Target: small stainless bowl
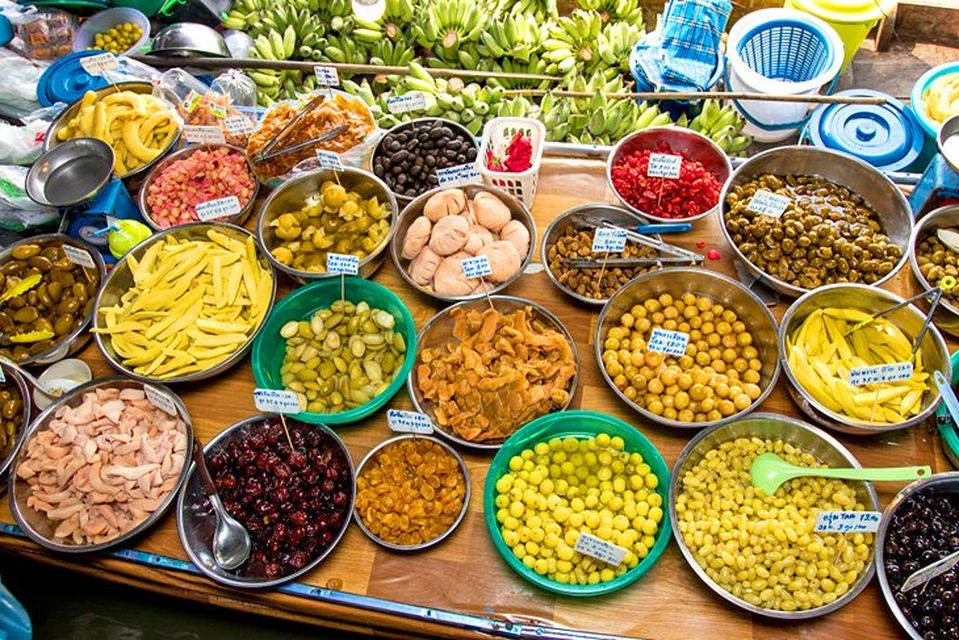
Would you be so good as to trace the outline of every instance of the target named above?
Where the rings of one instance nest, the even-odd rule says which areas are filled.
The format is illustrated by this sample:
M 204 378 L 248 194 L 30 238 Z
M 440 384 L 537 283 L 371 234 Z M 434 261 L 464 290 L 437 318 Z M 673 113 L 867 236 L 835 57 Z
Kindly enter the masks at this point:
M 359 193 L 364 199 L 373 197 L 390 208 L 389 224 L 390 230 L 385 240 L 370 254 L 361 260 L 359 266 L 359 277 L 370 278 L 384 260 L 391 236 L 394 232 L 399 209 L 392 193 L 382 181 L 371 173 L 355 168 L 347 167 L 338 172 L 329 169 L 320 169 L 301 174 L 283 183 L 271 193 L 262 206 L 256 220 L 256 238 L 271 264 L 278 270 L 300 283 L 334 277 L 327 273 L 319 273 L 300 270 L 281 263 L 273 257 L 272 252 L 279 244 L 270 223 L 284 213 L 295 212 L 303 207 L 307 198 L 319 194 L 323 183 L 337 180 L 346 190 Z
M 563 335 L 572 349 L 576 372 L 570 382 L 569 389 L 570 400 L 557 411 L 568 409 L 575 393 L 581 369 L 580 360 L 575 342 L 567 329 L 553 313 L 544 307 L 532 301 L 512 296 L 497 295 L 489 297 L 498 312 L 505 315 L 529 307 L 533 312 L 533 318 Z M 454 324 L 451 315 L 452 309 L 459 308 L 482 311 L 488 308 L 489 303 L 485 298 L 480 300 L 464 301 L 441 310 L 424 325 L 419 334 L 416 358 L 418 363 L 422 351 L 427 348 L 440 348 L 456 339 L 452 334 Z M 436 433 L 449 440 L 462 446 L 489 451 L 499 450 L 503 442 L 491 443 L 479 443 L 466 440 L 438 425 L 430 402 L 425 399 L 417 384 L 417 368 L 415 364 L 407 380 L 408 393 L 417 412 L 428 414 L 434 424 Z M 517 430 L 524 425 L 516 425 Z
M 669 427 L 698 429 L 725 424 L 738 420 L 761 405 L 772 391 L 780 372 L 779 352 L 775 319 L 766 306 L 753 292 L 740 283 L 724 275 L 699 268 L 680 267 L 657 270 L 638 276 L 622 287 L 605 305 L 598 318 L 594 340 L 594 350 L 597 364 L 605 381 L 614 392 L 635 411 L 650 421 Z M 678 297 L 688 292 L 705 296 L 735 312 L 754 338 L 753 344 L 763 365 L 759 384 L 762 394 L 746 409 L 716 421 L 687 423 L 654 414 L 627 397 L 614 383 L 602 361 L 605 338 L 609 330 L 618 325 L 619 318 L 634 305 L 665 293 Z
M 444 533 L 430 541 L 415 545 L 400 545 L 388 542 L 380 538 L 368 529 L 359 513 L 358 509 L 353 508 L 353 517 L 360 529 L 374 542 L 386 548 L 396 551 L 419 551 L 437 545 L 451 535 L 464 519 L 469 509 L 471 494 L 470 476 L 465 461 L 459 453 L 448 444 L 434 437 L 421 435 L 403 434 L 389 439 L 381 443 L 368 452 L 357 467 L 356 474 L 357 480 L 362 476 L 363 470 L 369 460 L 381 450 L 396 442 L 411 439 L 429 440 L 442 447 L 458 461 L 460 470 L 464 477 L 466 490 L 462 508 L 456 519 Z
M 342 538 L 348 527 L 356 493 L 355 469 L 348 450 L 337 434 L 325 425 L 307 425 L 312 429 L 322 430 L 338 445 L 349 464 L 352 488 L 350 503 L 344 511 L 343 522 L 337 535 L 325 550 L 301 569 L 290 574 L 273 579 L 245 577 L 223 569 L 216 564 L 212 552 L 212 540 L 215 528 L 215 516 L 197 474 L 195 462 L 185 466 L 185 479 L 177 501 L 177 531 L 182 546 L 190 560 L 203 574 L 215 581 L 232 587 L 247 588 L 267 588 L 291 581 L 312 570 L 330 554 Z M 243 440 L 270 416 L 262 414 L 244 419 L 226 428 L 204 446 L 203 453 L 206 459 L 235 442 Z
M 865 570 L 850 590 L 833 602 L 817 608 L 790 612 L 761 608 L 737 597 L 720 586 L 701 568 L 692 551 L 686 544 L 680 528 L 680 521 L 676 508 L 676 499 L 682 487 L 685 473 L 699 463 L 710 450 L 724 443 L 741 437 L 778 438 L 809 453 L 830 467 L 862 467 L 855 457 L 838 441 L 820 429 L 790 417 L 777 414 L 760 412 L 730 423 L 719 425 L 699 433 L 684 448 L 672 470 L 669 495 L 669 517 L 674 537 L 686 562 L 697 576 L 714 592 L 727 601 L 753 614 L 792 621 L 809 619 L 832 613 L 850 602 L 860 594 L 872 578 L 875 568 L 870 559 Z M 880 510 L 878 495 L 871 484 L 859 481 L 846 481 L 856 488 L 858 500 L 871 510 Z
M 885 546 L 892 520 L 898 510 L 909 498 L 920 493 L 936 493 L 959 494 L 959 472 L 947 472 L 933 475 L 913 482 L 901 490 L 884 510 L 875 539 L 875 567 L 882 593 L 888 607 L 910 640 L 922 640 L 922 635 L 911 625 L 895 599 L 895 594 L 890 584 L 885 565 Z
M 959 113 L 943 121 L 939 129 L 937 137 L 937 145 L 939 152 L 949 165 L 955 172 L 959 173 L 959 160 L 957 160 L 955 154 L 947 155 L 944 148 L 946 140 L 954 136 L 959 135 Z
M 21 395 L 22 405 L 22 417 L 15 438 L 6 455 L 0 459 L 0 479 L 6 474 L 16 454 L 20 441 L 25 434 L 31 422 L 31 410 L 32 406 L 30 393 L 31 389 L 19 373 L 5 364 L 0 363 L 0 367 L 8 382 L 12 380 Z M 0 490 L 6 488 L 1 483 Z M 0 454 L 4 453 L 0 449 Z
M 790 368 L 785 344 L 787 336 L 792 334 L 809 314 L 819 308 L 830 307 L 854 308 L 869 313 L 877 313 L 905 300 L 899 296 L 874 286 L 863 285 L 837 284 L 819 288 L 800 297 L 787 310 L 781 321 L 778 342 L 781 363 L 789 383 L 787 387 L 792 398 L 804 413 L 817 424 L 849 434 L 874 435 L 906 428 L 920 424 L 934 414 L 940 402 L 940 393 L 930 381 L 930 390 L 923 395 L 921 413 L 903 422 L 893 425 L 877 425 L 860 422 L 832 411 L 820 403 L 802 387 Z M 941 335 L 934 325 L 930 326 L 921 343 L 924 369 L 931 374 L 938 369 L 947 379 L 951 381 L 951 366 L 948 349 Z M 918 334 L 925 317 L 915 306 L 911 305 L 882 316 L 899 327 L 908 338 Z
M 146 223 L 155 231 L 161 231 L 165 230 L 152 217 L 151 210 L 147 203 L 148 192 L 153 183 L 171 164 L 188 158 L 200 149 L 208 151 L 218 148 L 225 148 L 242 155 L 246 161 L 250 176 L 253 182 L 253 191 L 248 201 L 235 216 L 222 218 L 216 220 L 238 225 L 242 225 L 249 216 L 254 207 L 259 188 L 259 182 L 255 174 L 253 166 L 243 149 L 225 144 L 202 144 L 186 147 L 167 156 L 153 166 L 142 182 L 138 196 L 140 210 Z
M 76 353 L 86 345 L 90 338 L 87 328 L 95 314 L 96 304 L 84 319 L 81 325 L 61 339 L 51 348 L 34 356 L 29 357 L 18 363 L 23 366 L 35 366 L 51 364 Z M 64 234 L 46 234 L 25 239 L 8 246 L 0 252 L 0 268 L 12 258 L 12 252 L 16 247 L 26 244 L 35 244 L 40 246 L 41 250 L 49 245 L 58 245 L 67 244 L 82 250 L 89 254 L 95 265 L 98 286 L 101 291 L 106 277 L 106 271 L 102 256 L 97 250 L 83 241 Z
M 761 270 L 747 259 L 735 243 L 726 227 L 725 220 L 728 210 L 726 203 L 727 196 L 733 188 L 763 174 L 821 176 L 862 196 L 870 208 L 877 214 L 890 241 L 901 249 L 901 256 L 891 272 L 873 284 L 876 288 L 891 279 L 908 260 L 914 222 L 911 208 L 906 198 L 894 183 L 880 171 L 861 160 L 840 152 L 809 146 L 788 146 L 768 150 L 752 157 L 737 168 L 726 182 L 720 195 L 721 213 L 720 226 L 725 239 L 750 274 L 780 293 L 793 298 L 803 295 L 808 290 L 790 284 Z
M 187 476 L 188 464 L 185 462 L 176 483 L 158 508 L 132 530 L 109 541 L 91 545 L 69 545 L 55 542 L 48 537 L 52 534 L 52 528 L 44 515 L 26 506 L 29 490 L 29 484 L 17 477 L 16 471 L 27 442 L 38 433 L 48 428 L 57 411 L 63 406 L 76 407 L 82 403 L 84 393 L 103 388 L 129 388 L 142 389 L 145 384 L 122 376 L 97 379 L 70 390 L 40 414 L 22 437 L 9 473 L 9 489 L 11 510 L 18 525 L 30 539 L 44 547 L 53 551 L 74 554 L 100 551 L 117 546 L 138 535 L 158 521 L 172 504 Z M 189 412 L 179 397 L 165 386 L 154 383 L 153 387 L 169 397 L 179 412 L 179 416 L 185 423 L 186 446 L 185 451 L 188 460 L 193 446 L 193 429 Z
M 917 247 L 921 238 L 943 228 L 959 228 L 959 205 L 949 205 L 933 210 L 920 219 L 916 225 L 910 242 L 911 252 L 909 257 L 913 275 L 922 287 L 927 289 L 933 286 L 921 272 L 918 260 Z M 934 317 L 935 325 L 941 330 L 955 336 L 959 336 L 959 308 L 944 296 L 940 302 Z M 923 308 L 928 310 L 928 304 L 923 300 Z
M 446 188 L 438 188 L 421 195 L 404 208 L 395 225 L 391 242 L 391 253 L 394 264 L 406 282 L 415 289 L 438 300 L 452 302 L 481 299 L 486 295 L 481 291 L 464 296 L 447 296 L 436 293 L 432 287 L 424 287 L 413 281 L 408 271 L 411 261 L 402 257 L 403 243 L 408 230 L 414 220 L 420 216 L 429 198 Z M 510 210 L 513 219 L 522 222 L 529 232 L 530 238 L 529 249 L 518 270 L 511 278 L 490 288 L 489 293 L 494 294 L 507 288 L 521 276 L 531 261 L 536 248 L 536 232 L 535 221 L 527 208 L 515 198 L 496 188 L 480 185 L 465 185 L 458 188 L 464 191 L 470 200 L 481 191 L 489 192 L 499 197 Z M 487 281 L 488 286 L 494 284 Z
M 120 299 L 134 284 L 129 264 L 129 257 L 139 260 L 154 243 L 166 241 L 168 235 L 180 240 L 192 240 L 207 239 L 207 230 L 214 229 L 242 242 L 252 234 L 244 228 L 225 223 L 213 222 L 198 222 L 178 226 L 156 233 L 133 248 L 115 265 L 100 289 L 93 311 L 93 328 L 103 327 L 99 310 L 118 304 Z M 265 324 L 275 301 L 277 282 L 266 256 L 259 255 L 260 265 L 272 275 L 273 283 L 269 306 L 258 327 L 243 346 L 227 359 L 207 370 L 169 378 L 154 378 L 141 375 L 126 367 L 112 346 L 108 335 L 96 333 L 95 338 L 98 348 L 111 366 L 131 378 L 145 382 L 171 384 L 201 380 L 214 376 L 232 367 L 244 358 Z
M 26 190 L 30 198 L 39 204 L 54 207 L 72 207 L 93 197 L 113 178 L 114 150 L 105 142 L 95 138 L 78 138 L 62 142 L 42 154 L 29 170 L 26 180 Z
M 153 37 L 150 54 L 162 56 L 197 57 L 211 57 L 230 58 L 231 54 L 222 35 L 214 29 L 204 24 L 192 22 L 180 22 L 163 28 Z
M 721 200 L 714 206 L 699 214 L 679 219 L 660 217 L 635 208 L 622 197 L 617 190 L 612 179 L 612 169 L 626 156 L 637 151 L 649 150 L 658 153 L 662 145 L 668 144 L 672 154 L 680 155 L 689 160 L 699 161 L 708 171 L 712 172 L 718 182 L 723 183 L 727 181 L 732 171 L 730 160 L 723 150 L 710 139 L 689 129 L 674 127 L 654 127 L 638 131 L 627 136 L 617 143 L 608 156 L 606 168 L 607 185 L 626 209 L 634 213 L 654 221 L 667 223 L 684 222 L 693 222 L 702 219 L 719 210 Z

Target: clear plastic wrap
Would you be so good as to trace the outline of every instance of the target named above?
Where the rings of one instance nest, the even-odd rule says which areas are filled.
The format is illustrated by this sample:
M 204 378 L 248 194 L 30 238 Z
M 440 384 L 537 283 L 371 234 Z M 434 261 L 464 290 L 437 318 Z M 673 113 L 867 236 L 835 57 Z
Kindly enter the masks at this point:
M 245 148 L 255 123 L 246 115 L 237 110 L 235 106 L 250 106 L 255 103 L 255 97 L 245 98 L 243 89 L 237 82 L 232 81 L 209 87 L 183 69 L 173 68 L 163 73 L 154 84 L 154 94 L 177 106 L 178 113 L 186 125 L 211 126 L 219 126 L 223 131 L 224 138 L 227 144 Z M 233 91 L 246 102 L 236 102 Z M 255 85 L 250 92 L 255 95 Z
M 0 165 L 0 229 L 18 231 L 43 225 L 57 219 L 60 215 L 58 209 L 39 205 L 29 198 L 25 190 L 25 184 L 28 168 L 14 165 Z
M 24 50 L 29 57 L 39 60 L 54 60 L 73 51 L 73 37 L 78 24 L 76 18 L 67 12 L 56 9 L 43 8 L 34 13 L 31 20 L 18 26 L 17 34 L 23 42 Z

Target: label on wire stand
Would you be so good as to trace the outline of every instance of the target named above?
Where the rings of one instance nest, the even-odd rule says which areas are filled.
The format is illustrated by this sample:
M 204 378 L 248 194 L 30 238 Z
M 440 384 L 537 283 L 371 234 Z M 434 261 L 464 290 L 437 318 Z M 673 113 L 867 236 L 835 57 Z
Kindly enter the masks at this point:
M 588 533 L 582 533 L 577 540 L 574 546 L 574 550 L 584 555 L 586 555 L 612 566 L 619 566 L 624 559 L 627 552 L 626 548 L 610 543 Z
M 412 92 L 401 95 L 391 96 L 386 100 L 388 111 L 393 114 L 405 113 L 407 112 L 424 110 L 426 107 L 426 102 L 425 95 L 420 92 Z
M 438 186 L 445 187 L 450 187 L 459 186 L 467 184 L 476 184 L 481 182 L 481 176 L 477 168 L 475 163 L 466 163 L 436 170 Z
M 604 252 L 617 253 L 624 251 L 628 234 L 623 229 L 603 228 L 596 228 L 593 239 L 591 250 L 594 253 L 602 253 Z
M 357 275 L 359 267 L 359 258 L 355 255 L 332 253 L 328 253 L 326 263 L 327 273 L 338 275 Z
M 182 131 L 184 139 L 189 143 L 200 144 L 225 144 L 225 139 L 222 128 L 218 125 L 183 125 Z
M 195 211 L 198 219 L 202 221 L 214 220 L 220 218 L 238 215 L 242 209 L 239 202 L 238 197 L 234 195 L 205 202 L 195 205 Z
M 315 71 L 316 83 L 321 86 L 325 86 L 329 87 L 336 86 L 340 84 L 338 73 L 336 68 L 327 66 L 316 66 Z
M 674 179 L 679 178 L 682 164 L 682 156 L 662 153 L 652 153 L 649 158 L 647 176 Z
M 301 412 L 301 407 L 298 395 L 291 391 L 256 388 L 253 393 L 256 409 L 261 412 L 293 414 Z
M 65 256 L 69 261 L 82 267 L 91 268 L 95 268 L 95 263 L 92 257 L 88 251 L 79 248 L 68 244 L 63 244 L 62 247 Z
M 80 58 L 80 64 L 83 70 L 92 75 L 101 75 L 105 72 L 116 70 L 119 66 L 118 60 L 114 54 L 109 52 Z
M 899 362 L 897 363 L 883 364 L 856 368 L 849 370 L 849 383 L 854 386 L 861 386 L 869 384 L 884 382 L 890 382 L 910 379 L 913 374 L 913 364 L 910 362 Z
M 224 121 L 224 125 L 227 131 L 231 135 L 244 135 L 253 133 L 255 130 L 255 124 L 251 119 L 243 115 L 227 117 Z
M 780 218 L 790 204 L 791 199 L 764 189 L 759 189 L 752 197 L 747 207 L 747 210 L 767 216 L 775 218 Z
M 144 391 L 146 398 L 150 404 L 170 415 L 177 416 L 178 414 L 177 408 L 172 398 L 165 393 L 150 385 L 144 385 Z
M 664 330 L 664 329 L 655 328 L 652 332 L 647 348 L 649 350 L 664 353 L 669 355 L 680 356 L 684 355 L 689 341 L 689 334 L 684 332 Z
M 321 168 L 330 169 L 336 171 L 343 171 L 344 169 L 340 155 L 332 151 L 317 149 L 316 152 L 316 156 L 320 164 Z
M 420 434 L 427 435 L 433 433 L 434 427 L 430 418 L 426 414 L 409 411 L 391 409 L 387 411 L 387 421 L 390 428 L 395 432 Z
M 488 256 L 482 255 L 463 259 L 462 258 L 461 263 L 463 269 L 464 275 L 467 279 L 475 279 L 490 276 L 492 271 Z
M 877 511 L 819 511 L 814 530 L 815 532 L 862 533 L 868 532 L 873 533 L 878 531 L 882 513 Z

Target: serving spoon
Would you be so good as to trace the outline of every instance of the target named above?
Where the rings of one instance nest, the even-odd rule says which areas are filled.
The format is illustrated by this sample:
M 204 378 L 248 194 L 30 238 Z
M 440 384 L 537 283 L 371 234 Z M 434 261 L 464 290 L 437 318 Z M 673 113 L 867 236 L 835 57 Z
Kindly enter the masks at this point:
M 8 358 L 0 356 L 0 363 L 5 365 L 14 370 L 22 376 L 37 390 L 41 393 L 53 399 L 59 398 L 63 394 L 58 394 L 50 390 L 37 378 L 27 370 Z
M 931 468 L 927 466 L 917 466 L 875 469 L 841 468 L 823 468 L 801 467 L 790 464 L 775 453 L 765 453 L 754 459 L 750 469 L 751 479 L 753 486 L 760 489 L 767 495 L 772 495 L 783 483 L 798 477 L 820 477 L 850 480 L 873 481 L 910 481 L 931 475 Z
M 242 565 L 248 559 L 251 549 L 251 540 L 249 534 L 243 525 L 228 514 L 219 497 L 217 490 L 206 464 L 201 444 L 198 439 L 194 438 L 193 458 L 203 486 L 213 507 L 216 521 L 215 530 L 212 547 L 214 560 L 219 567 L 225 570 L 232 570 Z

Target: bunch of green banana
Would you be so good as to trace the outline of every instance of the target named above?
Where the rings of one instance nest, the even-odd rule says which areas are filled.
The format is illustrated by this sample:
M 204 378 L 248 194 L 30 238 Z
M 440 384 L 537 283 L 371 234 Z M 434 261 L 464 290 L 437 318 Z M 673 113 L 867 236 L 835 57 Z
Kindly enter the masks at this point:
M 430 0 L 426 8 L 425 15 L 420 17 L 413 26 L 413 32 L 418 43 L 425 48 L 439 48 L 447 50 L 456 48 L 459 44 L 478 40 L 486 24 L 485 7 L 475 0 Z
M 295 96 L 304 86 L 304 72 L 289 70 L 282 71 L 267 69 L 254 69 L 246 71 L 257 86 L 257 99 L 259 104 L 267 105 L 276 100 Z M 282 34 L 273 30 L 257 35 L 254 39 L 254 45 L 247 54 L 251 57 L 267 60 L 286 60 L 291 58 L 298 52 L 297 35 L 293 25 L 288 24 Z
M 752 137 L 741 133 L 745 122 L 732 105 L 720 106 L 720 101 L 713 99 L 708 99 L 703 102 L 701 113 L 692 119 L 689 124 L 689 128 L 711 139 L 726 152 L 730 154 L 739 154 L 745 151 L 752 142 Z
M 597 92 L 608 94 L 624 93 L 628 90 L 623 81 L 623 76 L 618 73 L 608 74 L 604 69 L 597 69 L 588 79 L 582 75 L 568 77 L 562 88 L 573 92 L 588 93 L 593 94 Z M 574 111 L 587 111 L 590 107 L 590 98 L 571 98 Z
M 477 68 L 481 70 L 502 73 L 515 73 L 546 74 L 548 64 L 543 60 L 538 58 L 526 63 L 515 61 L 508 58 L 498 62 L 483 60 Z M 517 79 L 506 77 L 496 77 L 487 79 L 489 86 L 496 86 L 511 90 L 520 89 L 534 89 L 545 90 L 550 88 L 554 82 L 548 80 L 537 80 Z
M 629 134 L 645 128 L 673 124 L 669 113 L 659 111 L 657 106 L 626 99 L 608 99 L 602 91 L 596 91 L 590 99 L 571 99 L 555 96 L 551 93 L 546 94 L 541 102 L 539 116 L 546 126 L 548 139 L 585 144 L 612 144 Z
M 405 42 L 382 39 L 371 46 L 368 51 L 370 55 L 368 63 L 379 66 L 407 66 L 415 57 L 415 52 L 411 47 L 407 46 Z
M 477 48 L 480 55 L 486 58 L 501 59 L 513 59 L 523 62 L 529 62 L 534 55 L 540 51 L 545 35 L 545 29 L 534 17 L 519 15 L 508 15 L 489 22 L 481 35 L 482 44 Z
M 568 74 L 578 71 L 589 75 L 602 61 L 596 50 L 596 41 L 603 28 L 603 22 L 599 12 L 576 9 L 569 17 L 562 17 L 548 26 L 547 37 L 543 43 L 544 52 L 542 56 L 549 64 L 549 73 Z
M 540 23 L 557 18 L 559 14 L 556 0 L 500 0 L 492 15 L 524 15 L 535 19 Z
M 624 21 L 643 30 L 643 19 L 642 8 L 637 0 L 576 0 L 581 9 L 599 12 L 605 21 Z
M 609 68 L 618 69 L 624 72 L 629 72 L 629 57 L 633 48 L 645 34 L 641 26 L 637 26 L 626 22 L 616 22 L 607 24 L 597 38 L 597 51 L 602 60 Z
M 346 36 L 331 36 L 326 39 L 326 45 L 322 50 L 324 62 L 344 63 L 353 64 L 365 64 L 367 61 L 367 57 L 362 49 L 357 46 L 352 37 Z M 351 74 L 340 72 L 340 77 L 349 77 Z
M 521 117 L 538 118 L 538 109 L 537 105 L 524 96 L 514 96 L 513 98 L 504 100 L 497 105 L 496 112 L 496 117 Z
M 357 18 L 352 34 L 357 41 L 370 47 L 384 40 L 411 44 L 412 38 L 410 34 L 414 16 L 414 8 L 412 0 L 386 0 L 384 13 L 379 20 L 372 22 Z

